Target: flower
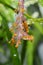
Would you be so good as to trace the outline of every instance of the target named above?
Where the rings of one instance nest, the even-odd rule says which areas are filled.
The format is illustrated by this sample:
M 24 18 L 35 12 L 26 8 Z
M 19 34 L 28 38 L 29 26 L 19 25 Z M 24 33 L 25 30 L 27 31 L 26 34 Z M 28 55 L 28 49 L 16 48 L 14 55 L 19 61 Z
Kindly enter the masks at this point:
M 15 44 L 17 45 L 14 47 L 18 47 L 18 46 L 21 42 L 22 38 L 24 40 L 33 40 L 33 36 L 32 35 L 28 35 L 28 29 L 29 31 L 28 26 L 26 20 L 23 14 L 24 12 L 24 0 L 19 0 L 19 13 L 18 13 L 16 18 L 16 22 L 14 22 L 14 24 L 12 26 L 13 35 L 11 41 L 12 45 Z

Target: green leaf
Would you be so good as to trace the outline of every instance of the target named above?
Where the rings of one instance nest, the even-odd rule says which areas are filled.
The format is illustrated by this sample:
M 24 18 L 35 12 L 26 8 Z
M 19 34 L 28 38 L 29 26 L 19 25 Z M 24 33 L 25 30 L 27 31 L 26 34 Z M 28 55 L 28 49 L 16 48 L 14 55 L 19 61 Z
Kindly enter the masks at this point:
M 43 6 L 43 0 L 38 0 L 41 5 Z

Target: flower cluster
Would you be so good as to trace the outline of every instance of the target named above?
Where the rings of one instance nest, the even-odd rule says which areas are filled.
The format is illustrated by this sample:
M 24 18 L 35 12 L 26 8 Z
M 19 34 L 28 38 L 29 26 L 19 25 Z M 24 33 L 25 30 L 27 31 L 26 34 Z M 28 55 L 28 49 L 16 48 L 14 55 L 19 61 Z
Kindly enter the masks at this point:
M 19 0 L 18 7 L 19 12 L 18 13 L 16 18 L 16 22 L 13 23 L 12 28 L 14 33 L 13 34 L 11 41 L 12 45 L 15 43 L 17 45 L 14 47 L 18 47 L 18 46 L 21 42 L 22 38 L 24 40 L 33 40 L 33 36 L 31 35 L 32 36 L 28 35 L 28 25 L 24 16 L 24 0 Z

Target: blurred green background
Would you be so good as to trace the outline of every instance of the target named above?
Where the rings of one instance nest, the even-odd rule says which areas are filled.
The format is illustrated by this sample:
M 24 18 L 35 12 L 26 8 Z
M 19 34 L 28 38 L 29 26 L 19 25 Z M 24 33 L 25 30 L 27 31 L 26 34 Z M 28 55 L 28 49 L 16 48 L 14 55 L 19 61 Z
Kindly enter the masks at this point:
M 25 16 L 27 20 L 28 26 L 30 26 L 29 29 L 30 31 L 29 32 L 30 36 L 32 34 L 34 36 L 34 40 L 32 41 L 26 41 L 22 40 L 21 45 L 20 44 L 18 48 L 15 48 L 15 44 L 14 46 L 12 46 L 7 42 L 11 39 L 12 35 L 12 34 L 9 30 L 12 25 L 15 21 L 16 17 L 17 13 L 16 15 L 15 9 L 19 8 L 18 7 L 18 0 L 0 0 L 0 65 L 43 65 L 43 0 L 25 0 L 24 4 L 26 12 L 25 12 L 24 16 Z

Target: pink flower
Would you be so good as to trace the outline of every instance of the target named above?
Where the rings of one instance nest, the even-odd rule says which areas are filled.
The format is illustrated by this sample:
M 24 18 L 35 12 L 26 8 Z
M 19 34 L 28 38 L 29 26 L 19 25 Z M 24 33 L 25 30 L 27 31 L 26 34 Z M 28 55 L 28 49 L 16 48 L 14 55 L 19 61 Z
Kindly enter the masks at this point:
M 15 44 L 16 44 L 16 47 L 18 47 L 18 46 L 21 42 L 22 38 L 24 40 L 33 40 L 33 36 L 31 35 L 32 36 L 28 35 L 28 26 L 26 22 L 26 18 L 25 20 L 23 13 L 24 13 L 24 0 L 19 0 L 19 13 L 17 14 L 16 23 L 14 21 L 14 29 L 12 39 L 11 38 L 12 45 Z

